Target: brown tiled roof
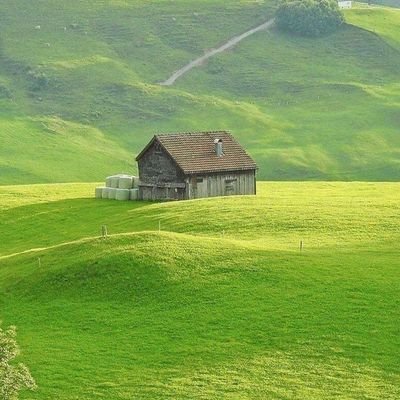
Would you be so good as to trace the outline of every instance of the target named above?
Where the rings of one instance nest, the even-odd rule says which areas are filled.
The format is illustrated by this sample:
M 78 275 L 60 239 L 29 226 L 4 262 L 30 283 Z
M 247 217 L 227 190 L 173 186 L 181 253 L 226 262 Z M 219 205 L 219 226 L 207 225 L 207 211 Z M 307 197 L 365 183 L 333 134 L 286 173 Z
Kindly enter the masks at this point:
M 211 172 L 220 172 L 244 170 L 252 170 L 257 168 L 257 164 L 253 160 L 231 134 L 225 131 L 215 131 L 211 132 L 180 133 L 172 134 L 163 134 L 155 135 L 152 140 L 137 157 L 138 161 L 151 145 L 157 140 L 182 170 L 186 174 L 191 174 Z M 214 139 L 221 139 L 223 144 L 223 155 L 218 157 L 215 151 Z

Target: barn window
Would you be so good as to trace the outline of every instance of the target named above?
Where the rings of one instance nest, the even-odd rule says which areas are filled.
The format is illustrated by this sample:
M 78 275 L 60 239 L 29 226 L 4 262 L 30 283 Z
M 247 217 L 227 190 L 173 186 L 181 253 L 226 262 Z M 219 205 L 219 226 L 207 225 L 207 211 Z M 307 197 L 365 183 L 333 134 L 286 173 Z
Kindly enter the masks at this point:
M 228 178 L 230 179 L 225 179 L 225 193 L 228 194 L 229 194 L 235 191 L 235 185 L 237 181 L 237 179 L 235 178 Z

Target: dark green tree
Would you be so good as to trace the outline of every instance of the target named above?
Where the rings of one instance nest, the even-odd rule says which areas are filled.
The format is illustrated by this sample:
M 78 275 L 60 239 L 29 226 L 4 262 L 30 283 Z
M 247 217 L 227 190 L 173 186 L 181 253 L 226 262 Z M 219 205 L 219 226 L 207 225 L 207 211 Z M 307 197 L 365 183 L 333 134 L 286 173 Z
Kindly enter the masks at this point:
M 10 363 L 19 353 L 19 348 L 16 341 L 16 332 L 15 327 L 11 327 L 5 330 L 0 328 L 0 399 L 5 400 L 17 400 L 19 392 L 23 389 L 35 389 L 36 385 L 27 367 L 22 364 L 13 365 Z
M 339 8 L 336 0 L 283 0 L 278 7 L 275 18 L 278 28 L 284 31 L 301 36 L 316 37 L 325 35 L 336 31 L 344 22 L 344 18 L 343 14 Z

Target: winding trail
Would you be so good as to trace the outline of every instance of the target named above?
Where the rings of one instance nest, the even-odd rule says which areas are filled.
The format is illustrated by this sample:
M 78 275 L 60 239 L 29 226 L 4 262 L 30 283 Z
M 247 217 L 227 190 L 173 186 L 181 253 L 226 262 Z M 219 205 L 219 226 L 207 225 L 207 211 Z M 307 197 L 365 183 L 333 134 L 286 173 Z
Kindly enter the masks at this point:
M 202 65 L 203 62 L 217 54 L 221 53 L 233 47 L 246 38 L 261 30 L 265 30 L 271 27 L 274 23 L 274 19 L 270 19 L 270 20 L 254 28 L 249 30 L 242 34 L 232 38 L 228 41 L 218 48 L 207 51 L 204 55 L 192 61 L 180 69 L 174 72 L 170 78 L 159 84 L 165 86 L 170 86 L 174 84 L 177 79 L 178 79 L 194 68 Z

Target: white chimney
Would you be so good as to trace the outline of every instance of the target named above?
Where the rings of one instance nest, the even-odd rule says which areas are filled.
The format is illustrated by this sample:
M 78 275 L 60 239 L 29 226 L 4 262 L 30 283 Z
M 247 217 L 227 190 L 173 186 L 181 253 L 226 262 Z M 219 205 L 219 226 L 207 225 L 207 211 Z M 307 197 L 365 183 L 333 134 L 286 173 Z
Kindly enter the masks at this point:
M 218 138 L 214 140 L 215 150 L 216 155 L 219 157 L 221 157 L 223 154 L 223 143 L 222 139 L 218 139 Z

